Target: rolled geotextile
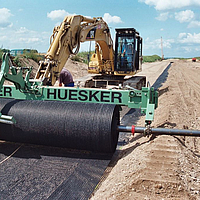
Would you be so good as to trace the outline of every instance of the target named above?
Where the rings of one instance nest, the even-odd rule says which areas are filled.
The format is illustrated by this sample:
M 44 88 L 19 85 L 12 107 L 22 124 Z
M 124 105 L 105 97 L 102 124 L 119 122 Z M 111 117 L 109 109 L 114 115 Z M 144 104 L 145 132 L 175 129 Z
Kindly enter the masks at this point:
M 6 99 L 0 98 L 0 106 L 2 114 L 13 116 L 17 123 L 12 125 L 8 124 L 0 123 L 0 139 L 6 141 L 35 144 L 62 147 L 73 149 L 84 150 L 103 153 L 111 153 L 115 151 L 118 139 L 118 134 L 117 127 L 119 124 L 119 109 L 117 105 L 88 103 L 70 102 L 28 100 L 21 101 L 23 100 Z

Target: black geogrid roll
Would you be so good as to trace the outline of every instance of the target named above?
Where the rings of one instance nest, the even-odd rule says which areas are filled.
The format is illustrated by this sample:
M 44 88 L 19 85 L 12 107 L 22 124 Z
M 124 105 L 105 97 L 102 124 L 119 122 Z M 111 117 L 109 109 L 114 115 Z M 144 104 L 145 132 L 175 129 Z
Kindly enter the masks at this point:
M 117 144 L 118 138 L 117 126 L 119 123 L 119 111 L 118 106 L 114 105 L 104 104 L 82 103 L 72 102 L 44 101 L 36 101 L 28 100 L 22 101 L 11 99 L 2 99 L 1 97 L 0 102 L 1 113 L 13 116 L 17 123 L 14 125 L 0 124 L 0 139 L 3 140 L 15 142 L 37 144 L 61 147 L 83 150 L 88 150 L 93 152 L 110 153 L 114 152 Z

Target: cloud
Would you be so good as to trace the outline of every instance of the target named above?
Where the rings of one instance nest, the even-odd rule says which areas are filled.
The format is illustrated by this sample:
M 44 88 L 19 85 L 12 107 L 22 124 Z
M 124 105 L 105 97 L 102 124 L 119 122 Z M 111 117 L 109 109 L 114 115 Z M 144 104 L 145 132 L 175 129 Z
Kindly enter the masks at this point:
M 75 14 L 70 14 L 70 13 L 64 10 L 54 10 L 49 13 L 47 13 L 47 17 L 51 19 L 52 20 L 58 20 L 56 21 L 63 20 L 66 16 L 73 15 L 77 15 L 74 13 Z M 115 23 L 115 24 L 119 23 L 123 23 L 120 17 L 116 16 L 112 16 L 108 13 L 105 13 L 103 17 L 104 20 L 108 23 Z M 93 18 L 90 16 L 85 16 L 85 17 L 89 18 Z M 61 23 L 59 22 L 57 22 L 57 25 Z
M 139 0 L 139 2 L 143 2 L 148 5 L 151 6 L 155 6 L 153 7 L 157 10 L 167 10 L 181 8 L 192 6 L 200 6 L 200 1 L 198 0 Z
M 15 30 L 11 29 L 2 29 L 0 32 L 0 45 L 1 45 L 5 48 L 11 49 L 24 48 L 28 48 L 41 50 L 37 47 L 42 48 L 42 50 L 43 51 L 47 51 L 49 42 L 49 40 L 51 33 L 47 32 L 41 32 L 30 30 L 25 27 L 20 27 L 20 28 Z
M 150 38 L 146 38 L 144 42 L 144 48 L 147 49 L 161 49 L 161 38 L 153 40 L 150 40 Z M 163 44 L 163 48 L 167 48 L 170 49 L 172 48 L 172 44 L 176 42 L 175 41 L 174 39 L 162 39 Z
M 29 38 L 19 38 L 19 42 L 20 42 L 24 43 L 29 44 L 41 41 L 40 38 L 36 37 L 31 37 Z
M 43 38 L 42 35 L 40 38 L 40 33 L 36 32 L 37 31 L 30 30 L 25 27 L 20 27 L 19 29 L 14 32 L 15 33 L 15 37 L 19 38 L 18 39 L 17 43 L 18 41 L 19 45 L 20 43 L 23 44 L 29 44 L 34 45 L 34 43 L 37 43 L 42 42 Z
M 163 42 L 163 47 L 166 48 L 171 49 L 172 48 L 172 44 L 175 42 L 174 39 L 164 39 Z M 161 44 L 160 47 L 161 49 Z
M 200 33 L 196 33 L 198 34 L 194 33 L 195 34 L 188 33 L 180 33 L 178 37 L 178 42 L 184 44 L 200 44 Z
M 200 47 L 200 33 L 196 34 L 195 32 L 194 34 L 188 33 L 180 33 L 178 37 L 177 43 L 179 47 L 181 53 L 182 51 L 188 58 L 188 54 L 189 52 L 192 57 L 193 55 L 197 53 L 198 56 L 200 49 L 199 45 Z
M 166 13 L 160 13 L 158 17 L 156 17 L 157 20 L 162 21 L 166 21 L 167 20 L 169 16 L 169 12 L 164 12 Z
M 47 17 L 51 19 L 52 20 L 62 20 L 67 16 L 71 14 L 64 10 L 53 10 L 55 11 L 51 11 L 50 13 L 47 13 Z
M 16 34 L 30 33 L 30 31 L 25 27 L 20 27 L 17 31 L 16 29 Z
M 183 49 L 185 53 L 192 53 L 192 55 L 195 55 L 193 54 L 197 52 L 198 53 L 200 50 L 200 48 L 192 46 L 184 46 L 180 48 Z M 197 54 L 197 55 L 198 55 L 199 54 Z
M 55 20 L 59 21 L 61 20 L 63 21 L 66 16 L 78 15 L 75 13 L 72 14 L 64 10 L 54 10 L 49 13 L 47 13 L 47 17 L 54 21 Z M 84 16 L 87 18 L 93 18 L 90 16 Z M 58 21 L 56 25 L 60 25 L 60 21 L 59 23 Z
M 188 26 L 187 28 L 196 28 L 200 27 L 200 21 L 199 21 L 193 20 L 195 21 L 191 21 Z
M 178 39 L 179 38 L 180 39 L 186 37 L 188 35 L 185 33 L 179 33 Z
M 51 19 L 52 20 L 63 20 L 66 16 L 73 15 L 77 15 L 74 13 L 75 14 L 70 14 L 70 13 L 64 10 L 54 10 L 49 13 L 47 13 L 47 17 Z M 105 13 L 103 17 L 104 20 L 108 23 L 123 23 L 120 17 L 116 16 L 112 16 L 108 13 Z M 91 16 L 87 16 L 85 17 L 92 18 Z
M 187 53 L 189 53 L 193 51 L 193 47 L 186 46 L 182 46 L 184 47 L 180 47 Z
M 175 19 L 181 23 L 186 22 L 190 22 L 193 18 L 194 20 L 195 15 L 193 11 L 189 10 L 184 10 L 186 11 L 180 11 L 182 12 L 175 13 Z
M 9 20 L 10 17 L 13 16 L 10 11 L 9 9 L 5 8 L 0 8 L 0 26 L 1 28 L 5 28 L 11 26 L 12 26 L 12 24 Z
M 123 23 L 120 17 L 116 16 L 112 16 L 108 13 L 105 13 L 103 17 L 104 21 L 106 21 L 108 23 Z

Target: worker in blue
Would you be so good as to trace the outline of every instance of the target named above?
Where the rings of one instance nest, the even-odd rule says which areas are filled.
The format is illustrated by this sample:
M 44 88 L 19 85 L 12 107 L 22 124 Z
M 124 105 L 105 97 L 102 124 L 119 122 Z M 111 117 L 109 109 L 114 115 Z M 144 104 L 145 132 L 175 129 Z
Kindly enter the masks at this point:
M 133 59 L 134 54 L 133 53 L 133 49 L 132 44 L 128 44 L 126 51 L 127 57 L 127 59 L 128 69 L 129 67 L 131 70 L 133 62 L 134 57 Z
M 127 57 L 126 46 L 127 46 L 126 42 L 125 42 L 122 47 L 121 58 L 121 66 L 123 66 L 123 68 L 126 64 L 125 65 Z
M 134 54 L 133 52 L 133 48 L 132 44 L 128 43 L 130 44 L 125 43 L 122 48 L 121 61 L 121 66 L 126 67 L 124 68 L 129 68 L 131 69 L 132 67 L 133 61 L 134 57 L 133 59 Z
M 65 68 L 64 67 L 60 73 L 59 80 L 59 84 L 60 88 L 62 85 L 63 83 L 65 87 L 74 87 L 74 83 L 73 78 L 70 72 Z

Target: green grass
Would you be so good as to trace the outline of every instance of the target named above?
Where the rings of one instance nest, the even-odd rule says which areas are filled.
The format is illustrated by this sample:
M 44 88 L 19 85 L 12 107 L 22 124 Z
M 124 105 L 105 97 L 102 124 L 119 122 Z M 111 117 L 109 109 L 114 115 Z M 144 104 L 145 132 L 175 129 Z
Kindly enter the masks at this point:
M 24 58 L 22 57 L 26 58 L 31 59 L 38 63 L 40 60 L 44 60 L 44 56 L 38 54 L 37 50 L 26 51 L 26 49 L 24 53 L 24 54 L 18 56 L 12 57 L 12 60 L 15 65 L 19 67 L 21 67 L 20 59 L 19 58 L 21 57 Z M 11 50 L 5 49 L 0 48 L 0 65 L 2 61 L 2 57 L 3 53 L 7 52 L 11 52 L 9 51 Z
M 89 52 L 87 51 L 82 51 L 84 52 L 79 52 L 79 53 L 73 56 L 72 55 L 72 60 L 79 62 L 82 62 L 88 64 L 88 58 Z M 91 53 L 90 51 L 90 55 L 91 55 L 95 52 L 93 50 Z
M 7 52 L 11 52 L 9 51 L 11 50 L 5 49 L 0 48 L 0 61 L 2 61 L 2 57 L 3 53 Z
M 73 56 L 72 55 L 72 60 L 79 62 L 82 62 L 88 64 L 88 58 L 89 52 L 85 51 L 83 52 L 79 52 L 77 55 Z M 153 62 L 161 60 L 161 57 L 157 55 L 153 55 L 151 56 L 143 56 L 143 62 Z M 95 52 L 93 51 L 94 52 L 90 52 L 90 55 Z
M 44 57 L 40 55 L 37 54 L 39 53 L 35 50 L 30 50 L 32 51 L 27 51 L 26 53 L 26 50 L 22 56 L 26 58 L 34 60 L 35 62 L 39 62 L 39 61 L 44 59 Z
M 161 57 L 157 55 L 153 55 L 151 56 L 143 56 L 143 62 L 150 62 L 161 61 Z
M 15 56 L 17 57 L 14 57 L 13 62 L 15 65 L 16 66 L 21 67 L 21 63 L 19 59 L 19 56 Z
M 176 57 L 172 57 L 172 59 L 186 60 L 190 59 L 195 58 L 198 60 L 200 60 L 200 57 L 190 57 L 186 58 Z

